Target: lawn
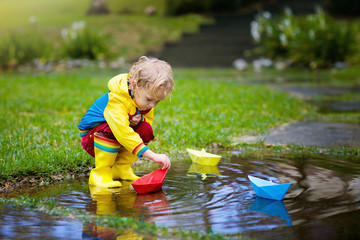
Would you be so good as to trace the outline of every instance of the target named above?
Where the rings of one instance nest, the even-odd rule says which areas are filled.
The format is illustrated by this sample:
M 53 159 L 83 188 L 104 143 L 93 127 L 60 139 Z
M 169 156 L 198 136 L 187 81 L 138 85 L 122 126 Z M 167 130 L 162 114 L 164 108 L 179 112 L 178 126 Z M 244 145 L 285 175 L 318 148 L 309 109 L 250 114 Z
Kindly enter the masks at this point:
M 2 113 L 0 120 L 0 166 L 1 170 L 0 177 L 1 184 L 13 181 L 17 182 L 26 178 L 42 179 L 44 181 L 50 181 L 70 175 L 88 172 L 93 165 L 93 160 L 81 149 L 77 126 L 82 116 L 93 101 L 107 91 L 107 81 L 116 73 L 112 71 L 106 71 L 100 72 L 83 70 L 64 73 L 34 74 L 25 75 L 17 74 L 4 74 L 0 76 L 1 91 L 0 98 L 0 109 Z M 153 127 L 157 139 L 148 146 L 156 151 L 167 153 L 173 156 L 185 151 L 186 147 L 197 148 L 207 148 L 215 146 L 219 148 L 231 147 L 233 138 L 242 135 L 264 133 L 271 127 L 287 122 L 296 120 L 314 114 L 312 107 L 285 93 L 272 90 L 262 85 L 243 84 L 237 79 L 221 78 L 225 70 L 218 70 L 219 78 L 208 79 L 205 74 L 202 78 L 200 69 L 198 77 L 185 77 L 190 73 L 186 70 L 176 70 L 175 75 L 175 89 L 170 99 L 165 100 L 158 105 Z M 232 70 L 227 70 L 232 74 Z

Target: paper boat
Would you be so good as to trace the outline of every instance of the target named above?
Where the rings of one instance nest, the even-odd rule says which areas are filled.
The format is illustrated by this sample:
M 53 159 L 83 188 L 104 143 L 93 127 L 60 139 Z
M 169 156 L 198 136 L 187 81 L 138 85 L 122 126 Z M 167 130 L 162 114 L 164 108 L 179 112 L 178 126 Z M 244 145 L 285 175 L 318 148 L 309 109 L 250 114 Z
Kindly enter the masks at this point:
M 203 165 L 207 165 L 216 166 L 219 162 L 222 156 L 209 153 L 206 152 L 204 148 L 200 151 L 189 149 L 187 149 L 188 153 L 189 153 L 190 157 L 194 163 L 198 163 Z
M 282 200 L 287 191 L 291 184 L 292 183 L 283 183 L 281 184 L 275 183 L 271 181 L 265 180 L 255 177 L 249 175 L 248 177 L 250 181 L 252 186 L 254 189 L 257 196 L 269 199 L 280 200 Z
M 161 189 L 163 185 L 166 174 L 168 170 L 168 168 L 166 169 L 159 169 L 144 176 L 131 183 L 131 184 L 135 190 L 138 194 L 142 194 L 157 191 Z

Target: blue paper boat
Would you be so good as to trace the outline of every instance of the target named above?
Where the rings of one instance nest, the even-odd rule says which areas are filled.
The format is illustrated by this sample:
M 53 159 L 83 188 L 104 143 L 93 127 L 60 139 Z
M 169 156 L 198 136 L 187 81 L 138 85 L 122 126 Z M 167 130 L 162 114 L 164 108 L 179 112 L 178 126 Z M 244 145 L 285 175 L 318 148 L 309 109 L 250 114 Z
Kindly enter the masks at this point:
M 257 196 L 269 199 L 278 200 L 282 200 L 287 191 L 291 184 L 292 183 L 283 183 L 281 184 L 275 183 L 271 181 L 265 180 L 255 177 L 249 175 L 248 177 L 250 181 L 252 186 L 254 189 Z

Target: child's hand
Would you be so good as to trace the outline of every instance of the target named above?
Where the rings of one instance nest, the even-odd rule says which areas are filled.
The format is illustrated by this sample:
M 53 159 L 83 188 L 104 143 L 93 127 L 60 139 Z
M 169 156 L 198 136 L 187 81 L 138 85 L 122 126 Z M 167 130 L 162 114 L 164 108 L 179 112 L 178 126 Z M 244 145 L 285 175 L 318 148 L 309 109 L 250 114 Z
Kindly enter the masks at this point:
M 145 151 L 142 156 L 150 159 L 156 163 L 163 164 L 163 168 L 162 169 L 170 168 L 171 164 L 171 162 L 167 155 L 163 154 L 157 154 L 152 151 L 149 149 Z
M 163 154 L 156 154 L 156 158 L 155 158 L 152 160 L 156 163 L 163 164 L 163 168 L 162 169 L 170 168 L 171 164 L 171 162 L 167 155 Z
M 130 120 L 130 127 L 134 127 L 134 126 L 138 125 L 141 120 L 142 116 L 141 114 L 136 114 L 138 115 L 134 115 Z

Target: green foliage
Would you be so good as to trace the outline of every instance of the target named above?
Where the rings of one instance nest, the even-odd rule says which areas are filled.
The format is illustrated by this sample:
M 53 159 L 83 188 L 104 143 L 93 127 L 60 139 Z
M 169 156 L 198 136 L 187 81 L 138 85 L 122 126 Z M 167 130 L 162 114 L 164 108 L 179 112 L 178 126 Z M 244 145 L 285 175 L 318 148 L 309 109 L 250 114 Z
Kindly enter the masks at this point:
M 194 32 L 198 31 L 200 23 L 208 23 L 212 20 L 198 15 L 189 15 L 174 17 L 164 17 L 162 14 L 164 10 L 164 0 L 159 1 L 155 0 L 139 0 L 135 1 L 117 0 L 107 0 L 112 14 L 97 16 L 89 16 L 85 14 L 89 7 L 90 1 L 86 0 L 79 0 L 75 1 L 67 0 L 58 1 L 38 0 L 18 0 L 16 1 L 0 1 L 0 39 L 4 38 L 10 31 L 19 31 L 19 29 L 30 29 L 31 32 L 35 27 L 40 40 L 47 41 L 55 46 L 55 50 L 64 50 L 61 46 L 65 40 L 60 36 L 61 30 L 70 26 L 74 22 L 85 21 L 87 25 L 88 30 L 84 31 L 82 39 L 78 39 L 75 44 L 69 39 L 65 42 L 70 44 L 62 53 L 67 56 L 72 57 L 67 54 L 75 45 L 80 47 L 75 49 L 76 55 L 84 55 L 78 52 L 85 52 L 87 55 L 100 58 L 107 47 L 109 52 L 104 53 L 106 58 L 108 53 L 112 53 L 109 57 L 113 54 L 117 57 L 123 57 L 127 62 L 131 62 L 147 52 L 159 50 L 162 44 L 167 41 L 175 41 L 180 39 L 183 33 Z M 144 14 L 144 9 L 150 5 L 155 6 L 159 13 L 151 16 Z M 122 14 L 127 8 L 133 14 Z M 58 57 L 59 52 L 53 52 L 54 57 Z M 85 44 L 89 49 L 83 49 Z M 38 44 L 42 48 L 46 45 Z M 110 34 L 112 39 L 107 38 Z M 104 46 L 104 41 L 108 46 Z M 24 39 L 31 39 L 27 37 Z
M 62 50 L 61 55 L 64 57 L 69 57 L 75 59 L 84 58 L 93 59 L 102 59 L 110 57 L 109 44 L 109 36 L 102 33 L 101 32 L 87 26 L 85 22 L 73 22 L 71 29 L 62 29 L 62 36 L 64 40 L 62 44 Z
M 252 35 L 256 43 L 260 45 L 259 52 L 273 59 L 289 59 L 295 64 L 309 66 L 312 68 L 327 67 L 331 66 L 336 62 L 355 61 L 354 57 L 359 53 L 357 37 L 356 38 L 357 30 L 354 25 L 347 24 L 343 22 L 337 22 L 329 16 L 324 13 L 321 9 L 317 9 L 317 13 L 302 17 L 296 17 L 292 14 L 290 9 L 286 9 L 282 15 L 273 17 L 269 12 L 265 12 L 257 16 L 256 21 L 252 21 Z
M 5 69 L 15 67 L 23 64 L 32 62 L 35 59 L 47 59 L 50 55 L 52 48 L 51 44 L 44 40 L 36 31 L 29 31 L 17 32 L 11 32 L 6 35 L 0 39 L 0 67 Z

